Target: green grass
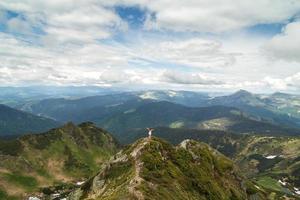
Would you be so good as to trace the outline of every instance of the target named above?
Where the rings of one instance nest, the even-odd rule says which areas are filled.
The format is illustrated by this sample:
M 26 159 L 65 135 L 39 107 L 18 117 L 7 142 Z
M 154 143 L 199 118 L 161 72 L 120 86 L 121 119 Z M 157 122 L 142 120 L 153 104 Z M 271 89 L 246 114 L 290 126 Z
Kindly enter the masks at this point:
M 3 178 L 8 182 L 15 185 L 23 188 L 28 191 L 32 191 L 37 188 L 38 184 L 37 180 L 34 177 L 22 175 L 20 174 L 15 174 L 5 173 L 4 175 L 3 173 Z
M 184 127 L 184 122 L 182 121 L 174 121 L 176 122 L 172 122 L 169 126 L 171 128 L 180 128 Z
M 274 191 L 283 192 L 284 190 L 284 189 L 277 180 L 274 179 L 270 177 L 261 177 L 257 182 L 257 184 L 267 189 L 273 190 Z
M 0 200 L 18 200 L 19 198 L 13 196 L 9 196 L 5 191 L 0 188 Z

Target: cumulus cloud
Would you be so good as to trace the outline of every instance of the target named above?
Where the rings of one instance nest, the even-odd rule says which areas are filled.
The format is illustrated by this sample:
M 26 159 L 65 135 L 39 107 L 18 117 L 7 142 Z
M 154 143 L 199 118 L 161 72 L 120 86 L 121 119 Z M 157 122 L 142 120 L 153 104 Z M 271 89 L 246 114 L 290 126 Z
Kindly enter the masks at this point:
M 297 73 L 293 75 L 282 78 L 276 78 L 268 76 L 264 78 L 264 79 L 260 81 L 261 85 L 265 87 L 266 88 L 270 88 L 276 91 L 299 91 L 300 89 L 300 72 Z
M 166 82 L 177 84 L 188 84 L 207 85 L 220 85 L 224 83 L 213 78 L 209 77 L 206 75 L 198 73 L 190 73 L 174 71 L 167 70 L 169 71 L 165 71 L 161 76 L 161 81 Z
M 265 42 L 265 37 L 260 38 L 250 35 L 237 35 L 241 32 L 236 32 L 232 35 L 231 31 L 259 24 L 278 23 L 285 23 L 300 10 L 300 2 L 293 0 L 262 0 L 244 1 L 222 0 L 194 0 L 180 1 L 158 0 L 113 0 L 109 1 L 89 0 L 53 0 L 49 1 L 31 0 L 1 0 L 0 5 L 0 22 L 4 29 L 0 29 L 0 85 L 49 84 L 74 85 L 114 85 L 168 87 L 183 89 L 203 88 L 210 89 L 269 88 L 282 90 L 299 89 L 299 41 L 297 37 L 299 33 L 299 22 L 292 22 L 283 29 L 281 34 L 275 36 L 264 47 L 270 56 L 282 59 L 267 60 L 259 50 L 261 44 Z M 146 19 L 144 26 L 134 30 L 118 14 L 116 6 L 136 6 L 144 12 Z M 227 32 L 224 36 L 221 32 Z M 298 61 L 292 63 L 287 61 Z
M 116 31 L 124 30 L 127 26 L 126 24 L 112 9 L 106 8 L 98 1 L 93 0 L 77 1 L 73 0 L 51 1 L 44 1 L 42 2 L 37 0 L 19 1 L 13 1 L 5 0 L 0 2 L 0 8 L 17 13 L 17 16 L 7 19 L 5 23 L 8 25 L 9 30 L 27 33 L 30 28 L 35 27 L 42 30 L 46 34 L 39 35 L 46 44 L 55 43 L 59 44 L 67 42 L 74 42 L 81 43 L 94 42 L 98 39 L 108 38 L 110 36 Z
M 282 31 L 282 33 L 273 37 L 270 41 L 266 43 L 265 47 L 266 53 L 270 55 L 273 58 L 277 59 L 281 59 L 289 61 L 293 61 L 300 62 L 300 41 L 299 37 L 300 33 L 300 22 L 296 21 L 288 24 L 286 26 Z
M 114 68 L 121 66 L 127 66 L 127 54 L 122 52 L 122 48 L 96 44 L 91 44 L 76 48 L 66 46 L 62 49 L 52 50 L 52 49 L 29 45 L 27 42 L 18 40 L 9 34 L 0 33 L 0 71 L 1 77 L 5 77 L 15 84 L 20 84 L 26 82 L 39 84 L 37 83 L 80 84 L 96 84 L 104 83 L 105 81 L 99 79 L 101 73 L 109 67 Z M 110 81 L 107 78 L 106 81 Z
M 121 0 L 110 1 L 110 2 L 128 5 L 138 5 L 146 8 L 153 14 L 150 15 L 146 24 L 146 28 L 153 29 L 166 29 L 178 31 L 219 32 L 229 31 L 251 26 L 258 24 L 281 23 L 289 19 L 299 12 L 300 2 L 295 0 L 287 0 L 283 1 L 279 0 L 256 0 L 246 1 L 224 0 L 188 0 L 182 1 L 160 0 L 155 0 L 151 1 L 145 0 L 131 0 L 127 1 Z

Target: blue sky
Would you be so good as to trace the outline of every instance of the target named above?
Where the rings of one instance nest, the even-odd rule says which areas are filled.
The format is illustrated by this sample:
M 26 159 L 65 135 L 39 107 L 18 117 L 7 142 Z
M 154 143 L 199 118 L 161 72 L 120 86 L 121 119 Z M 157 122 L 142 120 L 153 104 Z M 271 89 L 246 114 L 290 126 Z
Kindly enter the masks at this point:
M 255 0 L 243 1 L 221 0 L 193 0 L 181 1 L 157 0 L 149 1 L 145 0 L 109 1 L 87 0 L 83 1 L 67 0 L 43 2 L 36 0 L 18 1 L 2 0 L 0 4 L 0 84 L 10 86 L 37 85 L 92 85 L 110 87 L 141 88 L 153 88 L 207 91 L 232 91 L 240 89 L 245 89 L 256 92 L 266 92 L 281 91 L 299 93 L 300 87 L 300 43 L 298 35 L 300 34 L 300 2 L 296 0 Z

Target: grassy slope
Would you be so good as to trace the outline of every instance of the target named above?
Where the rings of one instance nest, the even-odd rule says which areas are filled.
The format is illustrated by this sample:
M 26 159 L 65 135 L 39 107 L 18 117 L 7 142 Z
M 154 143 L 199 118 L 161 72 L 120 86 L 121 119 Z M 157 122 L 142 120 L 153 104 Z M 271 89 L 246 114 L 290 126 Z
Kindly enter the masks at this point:
M 227 158 L 205 144 L 194 141 L 186 141 L 180 146 L 175 147 L 164 141 L 157 138 L 150 140 L 146 139 L 142 139 L 131 145 L 115 156 L 115 160 L 113 160 L 108 164 L 92 179 L 85 183 L 82 188 L 74 192 L 70 195 L 70 199 L 74 200 L 82 198 L 89 198 L 106 200 L 119 199 L 168 199 L 221 199 L 247 199 L 251 196 L 264 199 L 262 194 L 251 182 L 247 182 L 237 171 L 233 163 Z
M 100 165 L 107 160 L 116 152 L 118 145 L 114 139 L 105 131 L 96 127 L 89 123 L 85 123 L 78 126 L 78 127 L 70 123 L 58 129 L 54 129 L 44 134 L 30 135 L 24 136 L 18 139 L 7 142 L 0 142 L 0 155 L 1 159 L 0 168 L 0 187 L 9 194 L 14 195 L 19 195 L 28 192 L 34 192 L 38 187 L 47 186 L 64 182 L 75 181 L 87 178 L 98 170 Z
M 185 139 L 193 139 L 207 143 L 227 156 L 228 156 L 234 160 L 248 177 L 253 178 L 258 182 L 260 186 L 270 189 L 268 182 L 272 185 L 274 185 L 274 181 L 278 186 L 278 179 L 287 179 L 288 185 L 286 186 L 280 186 L 281 190 L 280 191 L 275 189 L 274 192 L 281 193 L 276 196 L 281 196 L 283 192 L 289 194 L 294 191 L 293 187 L 300 187 L 300 137 L 275 137 L 255 135 L 242 135 L 229 133 L 221 131 L 211 131 L 180 129 L 160 128 L 156 128 L 153 134 L 161 137 L 174 144 L 178 144 Z M 132 131 L 130 135 L 134 137 L 123 138 L 123 141 L 131 141 L 146 135 L 145 130 L 140 130 Z M 273 159 L 267 159 L 266 157 L 271 155 L 277 155 L 277 157 Z

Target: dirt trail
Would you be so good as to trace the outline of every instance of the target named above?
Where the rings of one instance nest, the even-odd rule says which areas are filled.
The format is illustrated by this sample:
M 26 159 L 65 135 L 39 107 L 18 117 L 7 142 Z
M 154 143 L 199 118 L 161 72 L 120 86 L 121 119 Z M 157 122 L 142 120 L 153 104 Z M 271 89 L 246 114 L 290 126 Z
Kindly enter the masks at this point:
M 140 177 L 141 169 L 143 164 L 140 159 L 141 151 L 147 143 L 148 141 L 148 139 L 144 139 L 146 140 L 142 142 L 144 143 L 139 144 L 130 155 L 134 158 L 135 162 L 135 175 L 132 181 L 130 182 L 129 187 L 129 192 L 133 194 L 138 200 L 143 200 L 145 199 L 143 193 L 136 189 L 140 186 L 143 180 L 144 179 Z

